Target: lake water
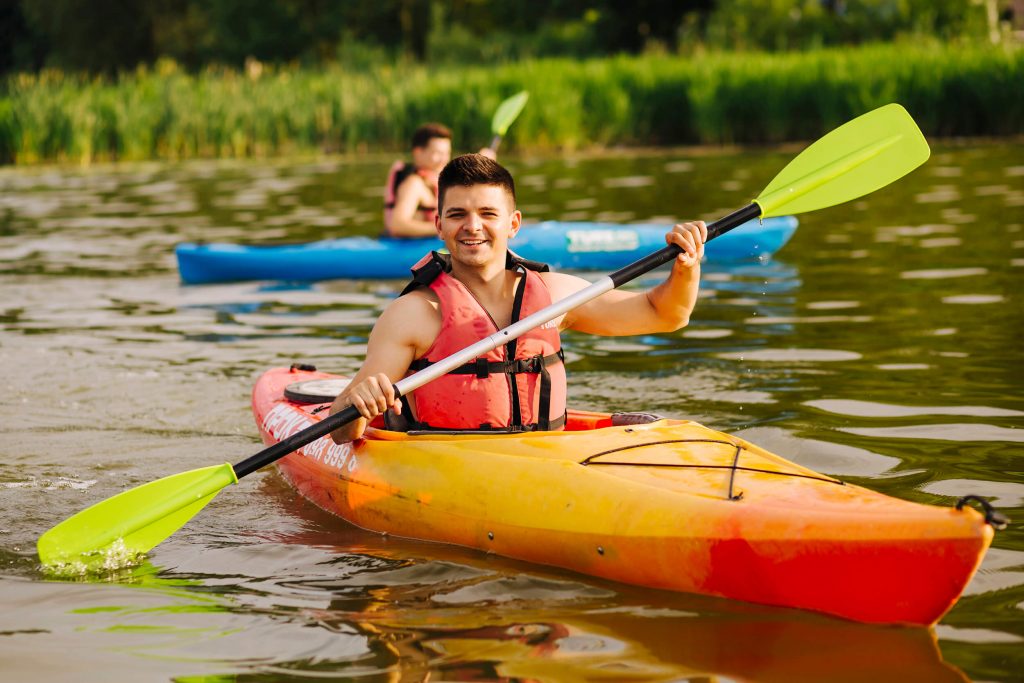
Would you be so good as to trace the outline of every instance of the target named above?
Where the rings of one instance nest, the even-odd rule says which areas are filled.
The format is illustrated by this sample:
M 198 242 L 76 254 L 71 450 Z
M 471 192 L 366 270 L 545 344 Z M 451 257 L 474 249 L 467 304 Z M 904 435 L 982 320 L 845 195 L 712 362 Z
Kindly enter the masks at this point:
M 282 242 L 378 232 L 382 181 L 391 159 L 154 164 L 86 169 L 0 169 L 0 664 L 4 680 L 63 681 L 505 680 L 1007 681 L 1024 679 L 1024 524 L 1001 531 L 961 601 L 935 629 L 875 628 L 804 613 L 630 587 L 461 549 L 371 534 L 349 527 L 300 499 L 271 468 L 242 479 L 137 566 L 85 581 L 45 574 L 34 551 L 38 534 L 93 502 L 174 472 L 245 458 L 261 448 L 248 404 L 252 382 L 266 368 L 302 360 L 341 374 L 358 368 L 370 326 L 402 283 L 336 281 L 303 286 L 263 283 L 181 286 L 171 250 L 180 240 Z M 1024 277 L 1024 144 L 937 146 L 929 164 L 901 181 L 860 201 L 806 215 L 789 245 L 769 262 L 706 265 L 701 299 L 691 325 L 680 333 L 613 339 L 566 335 L 571 404 L 587 409 L 648 409 L 736 433 L 808 467 L 900 498 L 949 506 L 964 493 L 984 495 L 1010 517 L 1024 522 Z M 510 159 L 526 220 L 666 221 L 717 217 L 748 202 L 794 154 L 794 150 L 715 153 L 686 151 L 565 159 Z

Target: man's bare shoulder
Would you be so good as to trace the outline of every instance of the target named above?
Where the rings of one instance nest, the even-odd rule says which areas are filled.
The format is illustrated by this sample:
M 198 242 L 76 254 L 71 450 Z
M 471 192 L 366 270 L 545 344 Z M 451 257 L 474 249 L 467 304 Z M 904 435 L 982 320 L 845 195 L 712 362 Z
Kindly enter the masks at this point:
M 396 191 L 401 193 L 410 192 L 416 192 L 427 191 L 430 189 L 423 177 L 417 173 L 410 173 L 398 186 Z
M 542 280 L 548 288 L 553 301 L 559 300 L 584 288 L 591 283 L 579 277 L 563 273 L 553 272 L 548 272 L 538 273 Z
M 380 319 L 396 317 L 401 318 L 407 316 L 425 316 L 431 318 L 436 318 L 439 310 L 439 301 L 435 293 L 428 288 L 420 287 L 391 301 L 385 308 Z
M 374 329 L 375 334 L 385 333 L 399 338 L 421 350 L 428 349 L 440 331 L 441 323 L 438 297 L 428 288 L 419 288 L 397 298 L 387 305 L 378 320 Z

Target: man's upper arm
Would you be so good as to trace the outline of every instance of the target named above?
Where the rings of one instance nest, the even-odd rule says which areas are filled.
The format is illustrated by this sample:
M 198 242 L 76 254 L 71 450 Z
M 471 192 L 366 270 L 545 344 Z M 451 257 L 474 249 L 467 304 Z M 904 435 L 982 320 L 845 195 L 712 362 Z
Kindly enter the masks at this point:
M 395 381 L 404 377 L 413 361 L 428 349 L 440 328 L 440 323 L 430 302 L 423 296 L 417 293 L 411 293 L 394 300 L 381 314 L 370 335 L 367 345 L 366 357 L 360 375 L 368 375 L 383 372 Z
M 650 319 L 652 311 L 645 292 L 627 291 L 614 289 L 583 304 L 568 312 L 560 323 L 559 328 L 603 336 L 615 336 L 641 333 L 653 329 Z M 554 301 L 562 299 L 592 284 L 578 277 L 562 273 L 543 273 L 544 278 Z
M 396 188 L 395 200 L 393 208 L 393 215 L 400 218 L 407 219 L 413 218 L 417 208 L 421 204 L 420 200 L 423 188 L 423 181 L 418 175 L 410 175 Z
M 396 192 L 396 199 L 391 211 L 387 229 L 393 236 L 408 237 L 432 236 L 434 232 L 433 222 L 420 220 L 418 213 L 420 205 L 431 205 L 433 201 L 425 199 L 430 190 L 419 176 L 414 175 L 405 179 L 399 186 Z
M 562 273 L 548 272 L 540 274 L 547 286 L 553 302 L 559 301 L 587 287 L 590 283 L 578 277 Z M 566 313 L 559 322 L 559 330 L 571 329 L 581 331 L 589 331 L 578 326 L 582 318 L 584 326 L 589 318 L 589 314 L 584 305 Z

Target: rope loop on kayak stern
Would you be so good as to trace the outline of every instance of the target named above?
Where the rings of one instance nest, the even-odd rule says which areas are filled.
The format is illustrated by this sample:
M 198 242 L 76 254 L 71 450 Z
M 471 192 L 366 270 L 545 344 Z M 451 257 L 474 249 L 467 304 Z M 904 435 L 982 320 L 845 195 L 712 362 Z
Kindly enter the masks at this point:
M 962 510 L 965 505 L 972 501 L 978 502 L 983 509 L 985 516 L 985 522 L 997 530 L 1002 530 L 1006 528 L 1010 521 L 1010 519 L 995 509 L 993 505 L 986 499 L 978 495 L 970 494 L 962 497 L 958 500 L 955 506 L 956 510 Z

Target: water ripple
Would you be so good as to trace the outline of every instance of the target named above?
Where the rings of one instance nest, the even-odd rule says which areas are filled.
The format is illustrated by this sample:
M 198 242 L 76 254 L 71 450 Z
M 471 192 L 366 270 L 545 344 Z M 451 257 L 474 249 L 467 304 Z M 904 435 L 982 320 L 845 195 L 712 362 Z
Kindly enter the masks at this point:
M 614 595 L 613 591 L 577 582 L 545 580 L 534 576 L 499 577 L 497 578 L 458 588 L 449 592 L 432 595 L 432 601 L 443 604 L 487 604 L 515 602 L 541 602 L 546 604 L 561 603 L 610 597 Z
M 0 482 L 0 488 L 15 489 L 24 489 L 50 491 L 63 490 L 87 490 L 97 483 L 97 480 L 81 480 L 59 476 L 52 479 L 34 477 L 25 481 Z
M 944 479 L 931 482 L 921 487 L 922 491 L 939 495 L 960 497 L 969 493 L 983 496 L 994 504 L 1005 507 L 1017 507 L 1024 504 L 1024 484 L 1009 482 L 963 479 Z
M 910 271 L 904 271 L 900 273 L 900 277 L 904 279 L 944 279 L 966 277 L 984 275 L 990 271 L 986 268 L 949 268 L 945 269 L 933 269 Z
M 1005 442 L 1024 443 L 1024 429 L 1014 429 L 982 424 L 957 423 L 933 425 L 922 425 L 882 428 L 844 428 L 840 430 L 856 435 L 882 438 L 945 440 L 957 442 Z
M 602 181 L 605 188 L 624 188 L 647 187 L 652 185 L 656 182 L 653 176 L 630 176 L 606 178 Z
M 764 325 L 779 324 L 805 324 L 865 323 L 872 322 L 875 320 L 874 316 L 862 315 L 857 316 L 837 315 L 830 316 L 756 316 L 745 319 L 746 324 Z
M 822 349 L 790 348 L 788 349 L 764 349 L 730 352 L 717 354 L 718 357 L 733 360 L 759 362 L 793 362 L 800 363 L 839 362 L 857 360 L 863 356 L 858 352 Z
M 865 449 L 821 440 L 797 437 L 785 429 L 774 427 L 756 427 L 737 431 L 736 435 L 816 471 L 835 476 L 852 476 L 875 477 L 886 475 L 901 465 L 900 458 L 884 455 Z
M 958 295 L 943 297 L 941 302 L 949 304 L 988 304 L 1001 303 L 1005 301 L 1005 297 L 1001 295 L 989 294 L 965 294 L 963 295 Z
M 810 407 L 837 414 L 861 417 L 910 417 L 928 415 L 953 415 L 983 417 L 1007 417 L 1024 416 L 1022 411 L 981 406 L 908 406 L 856 400 L 840 399 L 816 399 L 803 403 Z

